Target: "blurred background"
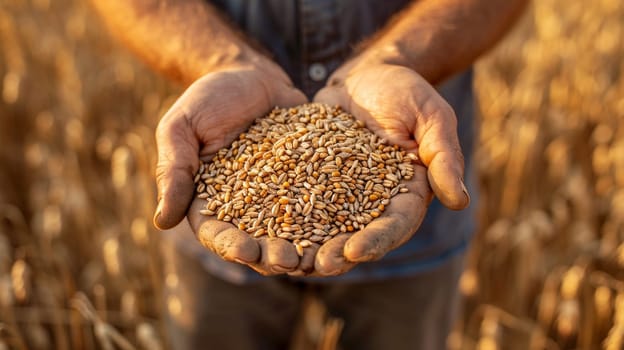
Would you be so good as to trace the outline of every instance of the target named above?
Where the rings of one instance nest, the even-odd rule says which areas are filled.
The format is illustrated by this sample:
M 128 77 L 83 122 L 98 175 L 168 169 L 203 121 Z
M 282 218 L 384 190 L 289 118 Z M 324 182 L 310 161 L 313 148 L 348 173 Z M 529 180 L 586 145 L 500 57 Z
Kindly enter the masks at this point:
M 0 5 L 0 349 L 165 349 L 166 337 L 159 322 L 161 289 L 168 280 L 162 278 L 157 235 L 150 222 L 156 196 L 153 176 L 155 161 L 154 126 L 181 90 L 150 71 L 111 39 L 84 0 L 1 0 Z M 450 349 L 624 349 L 624 123 L 624 4 L 619 0 L 577 1 L 543 0 L 534 2 L 515 30 L 477 65 L 476 83 L 482 126 L 477 154 L 481 194 L 480 226 L 469 255 L 469 262 L 460 282 L 465 307 L 449 342 Z M 340 320 L 329 319 L 312 299 L 307 301 L 307 310 L 292 349 L 331 348 L 340 329 Z

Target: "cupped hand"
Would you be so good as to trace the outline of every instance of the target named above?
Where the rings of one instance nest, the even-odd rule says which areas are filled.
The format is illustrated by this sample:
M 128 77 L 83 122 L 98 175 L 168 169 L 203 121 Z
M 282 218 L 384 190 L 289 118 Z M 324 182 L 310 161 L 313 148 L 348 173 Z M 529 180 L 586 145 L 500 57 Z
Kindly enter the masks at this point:
M 194 200 L 190 208 L 188 216 L 189 222 L 201 244 L 227 261 L 235 262 L 246 265 L 263 275 L 274 275 L 287 273 L 296 276 L 309 275 L 313 273 L 315 258 L 319 245 L 314 243 L 309 247 L 305 248 L 302 257 L 299 256 L 292 242 L 281 238 L 263 236 L 259 238 L 255 238 L 248 233 L 239 229 L 230 223 L 218 220 L 215 216 L 205 216 L 199 213 L 200 209 L 204 209 L 205 201 L 201 200 Z
M 453 110 L 428 82 L 411 69 L 397 65 L 378 64 L 355 66 L 349 64 L 332 75 L 327 86 L 318 92 L 313 101 L 340 106 L 357 118 L 365 122 L 367 127 L 376 134 L 418 156 L 418 160 L 414 162 L 415 175 L 406 185 L 410 191 L 394 196 L 384 214 L 356 233 L 340 235 L 327 242 L 318 250 L 315 261 L 315 272 L 321 275 L 338 275 L 350 270 L 356 263 L 377 260 L 409 239 L 421 224 L 433 194 L 448 208 L 458 210 L 465 208 L 469 203 L 469 196 L 463 182 L 463 157 L 457 135 L 457 121 Z
M 306 255 L 300 259 L 293 245 L 280 239 L 256 239 L 237 229 L 234 225 L 201 215 L 198 211 L 206 204 L 204 199 L 193 199 L 195 191 L 194 178 L 199 166 L 200 159 L 208 160 L 221 148 L 227 146 L 257 118 L 267 114 L 274 106 L 287 107 L 303 104 L 307 101 L 305 95 L 293 87 L 287 75 L 276 66 L 268 64 L 259 67 L 234 67 L 228 70 L 207 74 L 192 84 L 165 114 L 158 126 L 156 133 L 158 160 L 156 176 L 159 196 L 154 222 L 159 229 L 169 229 L 178 224 L 187 214 L 192 228 L 201 243 L 206 247 L 227 260 L 246 264 L 264 274 L 280 273 L 312 269 L 314 258 Z

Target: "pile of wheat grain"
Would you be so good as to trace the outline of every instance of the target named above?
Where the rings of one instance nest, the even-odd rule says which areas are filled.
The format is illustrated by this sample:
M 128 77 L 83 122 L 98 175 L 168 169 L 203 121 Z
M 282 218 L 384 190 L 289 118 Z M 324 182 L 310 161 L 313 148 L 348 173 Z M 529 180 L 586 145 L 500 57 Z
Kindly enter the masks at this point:
M 324 243 L 339 233 L 352 232 L 363 228 L 375 218 L 380 216 L 389 204 L 392 197 L 408 190 L 400 180 L 411 180 L 414 172 L 411 163 L 416 155 L 406 153 L 397 146 L 391 146 L 367 129 L 364 124 L 339 108 L 320 104 L 308 104 L 288 109 L 275 109 L 267 116 L 259 119 L 244 133 L 227 148 L 222 148 L 209 163 L 202 163 L 195 179 L 199 198 L 207 201 L 201 213 L 233 224 L 256 237 L 266 235 L 292 241 L 300 255 L 313 243 Z

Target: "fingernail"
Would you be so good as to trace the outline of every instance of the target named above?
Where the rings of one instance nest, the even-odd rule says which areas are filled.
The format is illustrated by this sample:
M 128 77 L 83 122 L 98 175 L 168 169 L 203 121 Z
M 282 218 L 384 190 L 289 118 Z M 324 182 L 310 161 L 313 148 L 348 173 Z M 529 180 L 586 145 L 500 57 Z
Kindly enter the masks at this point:
M 373 254 L 364 254 L 366 255 L 361 255 L 357 257 L 352 257 L 348 260 L 355 262 L 367 262 L 373 260 L 373 258 L 376 256 Z
M 271 270 L 275 271 L 273 272 L 282 273 L 290 272 L 294 269 L 290 268 L 286 268 L 278 265 L 273 265 L 272 267 L 271 265 Z
M 161 202 L 159 202 L 153 218 L 153 223 L 156 228 L 160 229 L 159 222 L 161 214 Z
M 238 263 L 240 264 L 247 265 L 250 263 L 238 258 L 234 258 L 233 260 Z
M 333 269 L 335 270 L 325 271 L 319 272 L 324 276 L 335 276 L 340 274 L 340 269 Z
M 462 190 L 464 193 L 468 201 L 469 199 L 470 201 L 470 196 L 466 187 L 463 181 L 460 180 L 460 185 L 461 183 Z

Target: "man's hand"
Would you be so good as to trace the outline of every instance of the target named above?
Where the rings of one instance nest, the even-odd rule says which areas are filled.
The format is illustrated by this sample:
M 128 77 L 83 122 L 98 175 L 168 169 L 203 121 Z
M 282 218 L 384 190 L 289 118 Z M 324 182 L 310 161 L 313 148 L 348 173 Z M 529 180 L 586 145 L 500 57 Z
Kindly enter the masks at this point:
M 307 100 L 303 93 L 293 87 L 288 78 L 276 65 L 268 64 L 261 67 L 243 66 L 207 74 L 192 84 L 174 104 L 161 120 L 156 133 L 158 149 L 157 180 L 159 196 L 154 222 L 160 229 L 168 229 L 179 223 L 186 216 L 195 192 L 194 177 L 199 167 L 199 159 L 208 160 L 221 148 L 227 146 L 257 118 L 267 114 L 274 106 L 287 107 L 302 104 Z M 191 226 L 201 243 L 225 259 L 246 264 L 265 274 L 293 271 L 299 264 L 299 258 L 293 245 L 281 240 L 254 239 L 231 224 L 200 215 L 199 211 L 205 203 L 203 199 L 195 199 L 188 213 Z M 301 263 L 313 264 L 313 258 L 304 258 Z
M 383 64 L 365 65 L 358 67 L 353 64 L 348 64 L 333 75 L 327 87 L 318 92 L 314 100 L 332 105 L 339 105 L 359 119 L 365 122 L 368 128 L 388 141 L 418 155 L 419 161 L 415 162 L 415 176 L 407 185 L 409 192 L 400 194 L 392 200 L 384 214 L 369 224 L 365 229 L 350 235 L 341 235 L 325 243 L 318 251 L 315 263 L 316 273 L 323 275 L 336 275 L 346 272 L 359 262 L 378 260 L 388 252 L 408 240 L 414 233 L 422 221 L 433 192 L 445 206 L 457 210 L 465 208 L 469 203 L 469 197 L 463 182 L 463 158 L 457 136 L 457 122 L 452 109 L 428 82 L 411 69 L 399 66 Z
M 299 276 L 308 275 L 313 272 L 316 253 L 319 245 L 314 243 L 309 247 L 305 248 L 303 257 L 299 257 L 294 245 L 289 241 L 278 237 L 270 238 L 265 235 L 259 238 L 255 238 L 247 232 L 240 230 L 230 223 L 218 220 L 215 216 L 209 217 L 200 214 L 199 210 L 204 209 L 205 200 L 194 200 L 189 211 L 188 217 L 191 226 L 202 244 L 225 260 L 235 262 L 246 265 L 263 275 L 289 274 Z
M 344 67 L 335 74 L 331 85 L 317 94 L 317 101 L 341 105 L 379 134 L 409 150 L 416 152 L 426 167 L 418 165 L 409 193 L 398 195 L 383 216 L 349 239 L 339 236 L 326 243 L 314 259 L 315 250 L 308 247 L 294 274 L 309 270 L 313 264 L 324 274 L 336 274 L 348 270 L 345 257 L 351 262 L 376 259 L 407 238 L 419 224 L 431 194 L 425 176 L 443 203 L 454 209 L 467 206 L 468 197 L 461 181 L 462 169 L 461 155 L 455 133 L 455 121 L 451 110 L 426 81 L 437 83 L 468 66 L 499 39 L 521 12 L 527 0 L 500 1 L 484 0 L 415 1 L 395 22 L 367 45 L 367 51 L 389 66 L 380 64 L 352 70 L 352 64 Z M 205 0 L 91 0 L 94 6 L 117 35 L 144 60 L 157 70 L 184 83 L 194 82 L 163 119 L 157 130 L 159 153 L 158 175 L 159 203 L 154 222 L 160 228 L 171 228 L 183 218 L 194 193 L 193 176 L 198 168 L 199 156 L 206 159 L 219 148 L 228 144 L 257 117 L 263 115 L 276 105 L 286 107 L 306 102 L 303 94 L 292 88 L 286 75 L 272 63 L 256 65 L 260 70 L 240 64 L 264 60 L 218 14 Z M 255 257 L 260 267 L 281 266 L 290 271 L 294 262 L 284 258 L 271 242 L 253 241 L 249 255 L 241 256 L 225 234 L 209 235 L 207 218 L 191 218 L 191 223 L 200 240 L 227 259 L 249 262 Z M 392 236 L 373 234 L 382 220 L 389 220 Z M 365 243 L 367 235 L 375 239 L 375 250 Z M 413 211 L 400 213 L 399 208 L 414 205 Z M 416 68 L 425 79 L 407 68 L 397 66 Z M 409 217 L 406 221 L 397 218 L 404 214 Z

